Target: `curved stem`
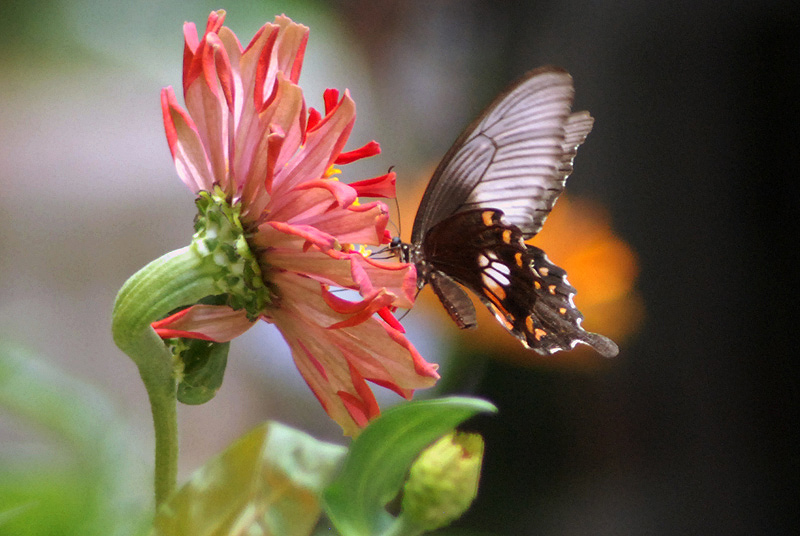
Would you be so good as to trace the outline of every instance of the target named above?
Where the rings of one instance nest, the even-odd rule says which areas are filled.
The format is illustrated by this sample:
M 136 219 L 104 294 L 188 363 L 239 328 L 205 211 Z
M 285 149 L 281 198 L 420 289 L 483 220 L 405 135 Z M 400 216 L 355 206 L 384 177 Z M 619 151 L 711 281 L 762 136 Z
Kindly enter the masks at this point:
M 179 307 L 196 303 L 200 299 L 217 292 L 213 279 L 199 257 L 189 246 L 167 254 L 145 266 L 125 283 L 118 294 L 113 311 L 112 330 L 114 341 L 136 364 L 147 391 L 152 411 L 155 433 L 155 500 L 158 508 L 176 487 L 178 454 L 177 400 L 176 396 L 177 384 L 174 370 L 172 353 L 152 328 L 151 323 L 165 316 L 171 311 Z

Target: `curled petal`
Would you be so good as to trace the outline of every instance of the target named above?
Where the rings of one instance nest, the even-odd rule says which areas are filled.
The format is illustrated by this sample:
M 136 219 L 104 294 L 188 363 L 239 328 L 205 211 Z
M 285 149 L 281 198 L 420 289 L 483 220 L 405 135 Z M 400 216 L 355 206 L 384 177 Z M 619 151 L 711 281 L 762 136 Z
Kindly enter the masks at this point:
M 326 304 L 337 313 L 349 316 L 348 317 L 329 326 L 328 329 L 337 329 L 354 326 L 360 324 L 370 318 L 374 314 L 392 304 L 394 300 L 394 296 L 388 293 L 383 289 L 372 292 L 369 296 L 358 302 L 352 302 L 338 297 L 333 294 L 323 286 L 321 290 L 322 297 Z
M 309 28 L 303 25 L 295 23 L 286 16 L 281 15 L 276 17 L 275 24 L 281 28 L 280 38 L 275 57 L 275 62 L 279 70 L 287 75 L 292 82 L 297 83 L 300 75 L 309 33 Z
M 405 333 L 405 330 L 398 320 L 394 316 L 387 306 L 378 311 L 378 316 L 382 319 L 391 327 L 401 333 Z
M 325 108 L 326 115 L 330 115 L 331 112 L 336 108 L 339 97 L 339 91 L 332 88 L 328 88 L 323 92 L 323 97 Z
M 315 227 L 308 225 L 292 225 L 282 222 L 268 222 L 259 227 L 260 233 L 252 239 L 255 243 L 264 247 L 274 247 L 275 244 L 280 244 L 283 237 L 277 237 L 272 233 L 268 233 L 267 228 L 271 228 L 280 233 L 302 238 L 307 244 L 311 244 L 319 248 L 324 251 L 332 249 L 338 248 L 339 244 L 335 237 L 321 231 Z M 307 250 L 307 245 L 303 245 L 303 249 Z M 270 237 L 274 237 L 271 241 Z
M 259 112 L 259 120 L 264 124 L 268 124 L 271 130 L 282 132 L 285 139 L 282 149 L 275 161 L 274 166 L 281 169 L 298 149 L 303 141 L 306 117 L 305 104 L 300 87 L 284 77 L 283 73 L 278 73 L 274 94 Z
M 336 180 L 324 179 L 317 179 L 307 181 L 297 186 L 294 190 L 303 191 L 315 188 L 321 188 L 329 191 L 335 199 L 339 207 L 345 208 L 351 206 L 355 201 L 357 197 L 356 190 L 349 185 Z
M 193 77 L 197 76 L 196 56 L 200 43 L 195 24 L 190 22 L 185 22 L 183 30 L 185 42 L 184 51 L 183 74 L 183 83 L 184 89 L 193 81 Z M 210 13 L 207 24 L 204 36 L 209 33 L 217 33 L 222 26 L 225 16 L 225 10 L 219 10 Z
M 246 52 L 247 53 L 254 49 L 258 52 L 258 59 L 255 72 L 254 101 L 256 108 L 260 108 L 260 106 L 269 95 L 275 83 L 277 74 L 281 73 L 290 81 L 294 83 L 298 82 L 308 35 L 308 27 L 295 23 L 285 17 L 276 17 L 274 24 L 265 25 L 264 31 L 275 32 L 275 37 L 270 46 L 261 47 L 256 37 L 248 46 Z
M 359 196 L 368 197 L 380 197 L 392 199 L 396 197 L 396 175 L 393 171 L 378 177 L 350 183 L 350 186 L 356 190 Z
M 209 36 L 215 36 L 222 26 L 225 16 L 225 10 L 219 10 L 210 14 L 208 19 L 206 28 L 202 39 L 198 41 L 197 32 L 194 23 L 188 22 L 184 24 L 184 33 L 185 45 L 184 50 L 183 83 L 184 91 L 202 74 L 204 57 L 205 50 Z
M 273 200 L 270 206 L 269 217 L 274 220 L 296 223 L 313 224 L 312 219 L 328 212 L 333 209 L 341 207 L 339 200 L 346 202 L 351 198 L 355 199 L 355 191 L 345 184 L 335 181 L 320 179 L 320 187 L 311 181 L 303 182 L 296 188 L 283 194 L 278 198 Z M 323 182 L 335 183 L 322 186 Z
M 227 342 L 246 332 L 254 323 L 247 319 L 245 310 L 234 310 L 227 306 L 207 305 L 200 304 L 190 307 L 154 323 L 152 325 L 158 335 L 163 339 L 178 337 L 207 340 L 217 342 Z
M 380 146 L 377 142 L 373 140 L 360 148 L 352 151 L 344 152 L 338 155 L 334 163 L 338 165 L 343 165 L 357 161 L 357 160 L 374 156 L 380 153 Z
M 370 203 L 365 205 L 351 206 L 344 210 L 329 211 L 309 219 L 309 223 L 324 232 L 336 237 L 341 243 L 380 244 L 383 236 L 383 232 L 388 222 L 389 216 L 388 211 L 382 203 Z
M 354 252 L 350 255 L 351 267 L 351 275 L 355 283 L 366 292 L 370 292 L 376 288 L 388 288 L 397 296 L 397 300 L 392 304 L 396 307 L 411 308 L 414 302 L 416 293 L 416 270 L 414 264 L 383 261 L 366 257 Z
M 345 390 L 338 391 L 337 394 L 346 408 L 348 412 L 358 426 L 362 428 L 366 426 L 370 420 L 376 417 L 380 414 L 380 410 L 374 395 L 363 377 L 356 368 L 352 364 L 348 363 L 350 371 L 351 381 L 357 396 Z
M 319 123 L 322 117 L 319 111 L 314 108 L 309 108 L 308 111 L 307 130 L 310 131 L 316 128 L 317 124 Z

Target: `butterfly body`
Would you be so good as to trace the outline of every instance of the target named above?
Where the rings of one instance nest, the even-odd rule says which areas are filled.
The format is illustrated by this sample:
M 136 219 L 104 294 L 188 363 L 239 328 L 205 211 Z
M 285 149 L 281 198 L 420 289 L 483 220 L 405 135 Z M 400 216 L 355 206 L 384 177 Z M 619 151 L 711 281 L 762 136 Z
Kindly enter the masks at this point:
M 418 288 L 430 285 L 454 321 L 462 328 L 471 328 L 477 324 L 474 306 L 461 285 L 474 293 L 492 312 L 497 320 L 527 347 L 544 354 L 572 348 L 579 343 L 591 345 L 603 355 L 614 356 L 618 350 L 614 343 L 601 335 L 587 332 L 580 325 L 583 317 L 573 303 L 574 289 L 567 280 L 566 272 L 549 261 L 543 251 L 524 242 L 538 232 L 565 185 L 577 148 L 592 128 L 593 120 L 587 112 L 570 113 L 573 91 L 571 77 L 560 68 L 546 67 L 532 72 L 497 98 L 477 120 L 464 131 L 445 156 L 427 187 L 416 216 L 410 243 L 392 242 L 402 259 L 416 265 Z

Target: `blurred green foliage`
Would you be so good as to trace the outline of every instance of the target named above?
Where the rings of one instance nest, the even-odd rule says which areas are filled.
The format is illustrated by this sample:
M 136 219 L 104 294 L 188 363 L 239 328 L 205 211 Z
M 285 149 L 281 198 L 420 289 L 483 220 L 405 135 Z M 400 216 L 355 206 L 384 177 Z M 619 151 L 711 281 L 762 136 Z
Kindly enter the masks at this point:
M 138 459 L 132 435 L 105 397 L 92 387 L 73 378 L 23 350 L 0 344 L 0 415 L 14 417 L 5 430 L 0 428 L 0 437 L 7 437 L 0 446 L 0 535 L 18 536 L 63 535 L 99 536 L 140 534 L 145 526 L 149 491 L 137 468 L 148 467 L 147 462 Z

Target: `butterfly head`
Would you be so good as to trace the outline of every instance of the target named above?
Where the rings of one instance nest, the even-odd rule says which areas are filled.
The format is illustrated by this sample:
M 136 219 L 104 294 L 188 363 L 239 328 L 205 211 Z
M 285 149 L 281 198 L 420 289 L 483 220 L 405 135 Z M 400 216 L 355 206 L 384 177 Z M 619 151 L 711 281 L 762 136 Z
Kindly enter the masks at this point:
M 411 245 L 402 241 L 399 236 L 393 236 L 388 248 L 390 254 L 398 257 L 400 261 L 406 263 L 411 262 Z

